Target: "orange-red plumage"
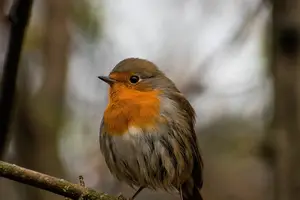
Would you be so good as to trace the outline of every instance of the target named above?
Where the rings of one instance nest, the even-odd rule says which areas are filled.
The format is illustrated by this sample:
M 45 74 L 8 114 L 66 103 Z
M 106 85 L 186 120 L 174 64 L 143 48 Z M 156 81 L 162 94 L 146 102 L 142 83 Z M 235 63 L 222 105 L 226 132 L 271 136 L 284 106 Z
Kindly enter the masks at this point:
M 100 130 L 100 148 L 110 172 L 117 178 L 131 186 L 140 188 L 133 196 L 131 200 L 144 188 L 159 189 L 163 189 L 167 191 L 175 190 L 179 191 L 182 200 L 203 200 L 199 190 L 202 188 L 202 159 L 198 148 L 196 135 L 194 129 L 195 113 L 193 108 L 176 87 L 174 83 L 163 74 L 152 62 L 142 59 L 129 58 L 122 61 L 114 68 L 108 77 L 98 77 L 110 85 L 108 96 L 109 96 L 109 101 L 104 114 Z
M 109 102 L 106 109 L 104 113 L 104 121 L 106 124 L 106 128 L 108 133 L 114 135 L 121 135 L 127 132 L 129 126 L 138 127 L 149 127 L 154 126 L 157 121 L 159 117 L 160 102 L 158 96 L 159 92 L 158 90 L 143 92 L 135 90 L 136 89 L 126 87 L 123 83 L 115 83 L 109 90 Z

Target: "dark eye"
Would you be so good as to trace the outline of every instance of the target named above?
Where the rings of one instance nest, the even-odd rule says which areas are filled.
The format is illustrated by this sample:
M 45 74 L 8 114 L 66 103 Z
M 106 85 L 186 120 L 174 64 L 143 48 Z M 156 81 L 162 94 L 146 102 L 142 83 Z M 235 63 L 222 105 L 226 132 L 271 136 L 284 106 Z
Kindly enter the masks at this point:
M 137 83 L 139 81 L 139 77 L 135 75 L 134 75 L 130 77 L 130 82 L 133 83 Z

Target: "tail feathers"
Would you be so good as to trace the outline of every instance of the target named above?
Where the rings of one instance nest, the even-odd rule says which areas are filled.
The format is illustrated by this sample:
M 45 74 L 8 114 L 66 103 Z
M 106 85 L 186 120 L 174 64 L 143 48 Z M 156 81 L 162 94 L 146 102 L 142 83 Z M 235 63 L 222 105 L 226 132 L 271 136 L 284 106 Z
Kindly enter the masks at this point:
M 184 200 L 203 200 L 202 196 L 200 192 L 200 189 L 194 186 L 193 189 L 184 187 L 182 187 L 181 192 L 181 199 Z

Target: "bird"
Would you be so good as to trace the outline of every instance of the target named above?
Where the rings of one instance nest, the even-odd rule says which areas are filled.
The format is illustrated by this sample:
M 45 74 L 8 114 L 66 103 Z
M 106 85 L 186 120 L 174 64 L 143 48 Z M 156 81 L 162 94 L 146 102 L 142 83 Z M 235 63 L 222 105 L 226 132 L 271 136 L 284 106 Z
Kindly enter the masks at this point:
M 108 84 L 108 102 L 101 121 L 99 137 L 100 149 L 110 173 L 117 179 L 135 189 L 135 193 L 128 199 L 133 200 L 143 189 L 147 188 L 151 190 L 163 190 L 167 192 L 172 192 L 176 191 L 182 200 L 202 200 L 201 190 L 203 183 L 203 162 L 195 131 L 195 120 L 196 116 L 195 111 L 189 102 L 177 88 L 172 80 L 167 77 L 154 63 L 146 59 L 130 57 L 120 61 L 111 71 L 108 76 L 98 76 L 98 78 Z

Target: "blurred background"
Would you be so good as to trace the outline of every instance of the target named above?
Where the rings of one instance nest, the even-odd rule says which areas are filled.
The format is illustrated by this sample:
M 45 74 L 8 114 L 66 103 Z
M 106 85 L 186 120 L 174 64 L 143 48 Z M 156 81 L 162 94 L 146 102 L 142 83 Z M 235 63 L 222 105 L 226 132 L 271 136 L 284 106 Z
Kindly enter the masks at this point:
M 77 183 L 79 175 L 83 175 L 86 185 L 97 190 L 116 195 L 122 193 L 129 197 L 134 191 L 124 184 L 117 181 L 111 176 L 99 150 L 98 136 L 100 121 L 107 102 L 107 85 L 98 80 L 97 75 L 107 75 L 118 62 L 127 57 L 139 57 L 153 61 L 171 78 L 190 101 L 197 113 L 196 131 L 204 161 L 204 180 L 203 197 L 208 200 L 259 200 L 278 199 L 278 180 L 273 146 L 268 144 L 276 136 L 268 134 L 274 111 L 273 78 L 271 73 L 272 51 L 270 44 L 272 37 L 271 23 L 274 19 L 272 9 L 276 1 L 256 0 L 132 0 L 35 0 L 33 6 L 32 15 L 25 39 L 17 80 L 17 89 L 7 148 L 3 160 Z M 0 199 L 15 200 L 49 200 L 64 199 L 62 197 L 0 178 Z M 9 33 L 9 27 L 4 18 L 11 4 L 11 0 L 0 0 L 0 39 L 0 74 L 4 62 Z M 179 199 L 179 195 L 145 190 L 136 199 Z

